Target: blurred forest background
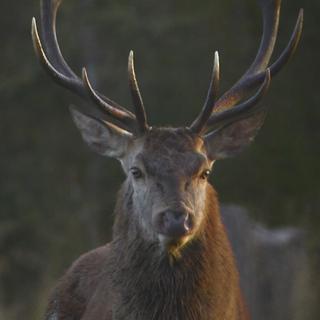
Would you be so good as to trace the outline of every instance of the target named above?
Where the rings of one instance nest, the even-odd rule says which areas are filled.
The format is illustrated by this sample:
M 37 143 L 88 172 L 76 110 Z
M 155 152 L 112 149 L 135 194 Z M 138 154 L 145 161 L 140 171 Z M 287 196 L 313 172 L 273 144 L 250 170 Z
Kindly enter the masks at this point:
M 82 253 L 109 240 L 113 217 L 112 213 L 116 193 L 124 177 L 118 162 L 93 154 L 82 141 L 69 115 L 68 105 L 81 103 L 77 98 L 55 85 L 38 64 L 31 43 L 30 28 L 32 16 L 39 17 L 39 0 L 0 2 L 0 29 L 1 49 L 0 96 L 1 106 L 0 129 L 1 140 L 0 221 L 0 319 L 40 319 L 50 290 L 72 261 Z M 204 100 L 209 81 L 214 50 L 220 50 L 222 89 L 227 89 L 247 68 L 255 56 L 261 35 L 261 15 L 256 0 L 165 0 L 161 1 L 149 0 L 70 0 L 63 2 L 58 19 L 58 35 L 63 53 L 74 69 L 80 72 L 82 66 L 88 67 L 90 77 L 101 91 L 122 105 L 131 106 L 127 80 L 127 58 L 130 48 L 135 51 L 137 73 L 151 123 L 155 125 L 170 124 L 177 126 L 188 124 L 197 114 Z M 312 292 L 306 319 L 319 320 L 320 283 L 320 148 L 320 96 L 318 92 L 320 64 L 320 2 L 316 0 L 283 0 L 279 38 L 275 53 L 280 52 L 288 41 L 300 7 L 305 8 L 305 24 L 301 43 L 294 58 L 272 82 L 271 90 L 263 103 L 272 105 L 264 126 L 253 145 L 239 157 L 217 163 L 211 179 L 219 193 L 221 202 L 237 204 L 249 211 L 251 218 L 269 227 L 295 226 L 305 231 Z

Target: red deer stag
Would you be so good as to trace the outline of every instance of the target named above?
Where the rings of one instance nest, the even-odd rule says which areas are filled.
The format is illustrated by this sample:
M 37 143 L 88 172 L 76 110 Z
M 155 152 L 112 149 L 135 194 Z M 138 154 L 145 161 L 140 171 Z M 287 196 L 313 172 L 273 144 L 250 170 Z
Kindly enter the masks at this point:
M 232 251 L 221 221 L 216 193 L 207 180 L 215 160 L 235 155 L 252 142 L 264 120 L 267 109 L 257 104 L 267 91 L 271 77 L 281 69 L 293 54 L 298 44 L 302 29 L 304 11 L 300 11 L 291 39 L 279 58 L 272 65 L 268 65 L 275 45 L 279 19 L 280 0 L 259 0 L 263 18 L 263 35 L 256 58 L 244 75 L 224 94 L 217 100 L 219 81 L 219 55 L 215 53 L 212 76 L 207 98 L 199 115 L 190 126 L 175 128 L 152 127 L 148 125 L 143 102 L 135 75 L 133 53 L 130 51 L 128 67 L 130 88 L 133 100 L 134 114 L 95 90 L 89 80 L 86 69 L 82 73 L 82 79 L 76 75 L 63 58 L 57 41 L 55 24 L 57 11 L 61 0 L 41 0 L 42 33 L 38 33 L 36 19 L 32 20 L 32 34 L 35 50 L 41 63 L 55 81 L 98 107 L 101 116 L 86 115 L 75 109 L 71 109 L 72 116 L 84 139 L 92 149 L 99 153 L 119 160 L 126 175 L 126 179 L 119 193 L 115 210 L 115 220 L 113 228 L 113 240 L 108 244 L 81 256 L 71 267 L 55 289 L 49 303 L 45 319 L 146 320 L 240 320 L 249 319 L 239 285 L 239 278 Z M 258 90 L 249 98 L 245 98 L 254 89 Z

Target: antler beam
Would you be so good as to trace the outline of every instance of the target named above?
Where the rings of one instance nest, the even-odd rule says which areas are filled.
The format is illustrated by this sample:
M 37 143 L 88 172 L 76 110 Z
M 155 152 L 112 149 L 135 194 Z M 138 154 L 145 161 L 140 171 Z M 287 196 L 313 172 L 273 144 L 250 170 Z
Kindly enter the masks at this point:
M 94 90 L 89 81 L 87 73 L 84 68 L 81 80 L 66 62 L 62 55 L 57 39 L 56 30 L 56 20 L 57 12 L 62 0 L 41 0 L 41 16 L 42 32 L 40 37 L 35 17 L 32 20 L 32 37 L 35 50 L 38 57 L 42 65 L 52 78 L 60 85 L 68 89 L 86 100 L 93 101 L 98 107 L 101 112 L 114 120 L 119 127 L 138 135 L 143 134 L 148 127 L 145 112 L 133 67 L 133 59 L 132 62 L 132 67 L 129 73 L 131 81 L 130 82 L 130 87 L 133 94 L 134 105 L 136 113 L 135 115 L 115 102 Z
M 203 111 L 189 128 L 196 133 L 203 133 L 208 127 L 217 126 L 224 122 L 223 118 L 226 117 L 226 121 L 229 121 L 232 114 L 236 115 L 243 114 L 249 110 L 251 115 L 251 113 L 259 112 L 260 108 L 254 108 L 254 103 L 258 103 L 269 87 L 270 77 L 274 76 L 280 71 L 293 55 L 297 47 L 301 37 L 303 22 L 303 9 L 300 9 L 294 30 L 287 46 L 276 61 L 268 68 L 271 56 L 273 52 L 278 32 L 279 19 L 281 0 L 260 0 L 259 3 L 262 11 L 263 21 L 263 33 L 262 38 L 258 52 L 252 64 L 240 79 L 225 93 L 216 101 L 210 101 L 213 105 L 205 107 L 206 111 L 211 109 L 211 113 L 206 112 L 206 118 Z M 241 100 L 250 94 L 252 90 L 259 85 L 261 85 L 259 92 L 253 98 L 242 104 L 234 106 Z M 198 124 L 201 117 L 201 125 Z M 267 67 L 270 71 L 266 71 Z M 228 110 L 230 109 L 238 109 L 236 110 Z

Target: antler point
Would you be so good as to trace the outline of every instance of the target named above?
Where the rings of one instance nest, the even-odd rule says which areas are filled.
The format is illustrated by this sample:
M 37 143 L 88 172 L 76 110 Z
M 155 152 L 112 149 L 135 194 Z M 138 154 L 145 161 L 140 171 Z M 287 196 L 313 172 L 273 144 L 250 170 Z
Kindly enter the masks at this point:
M 300 8 L 299 12 L 298 19 L 299 20 L 301 24 L 303 24 L 304 16 L 304 8 Z
M 134 57 L 134 51 L 132 50 L 130 50 L 129 55 L 129 60 L 132 64 L 133 63 Z
M 215 72 L 219 78 L 220 66 L 219 55 L 218 51 L 215 51 L 214 60 L 214 68 Z
M 88 78 L 87 73 L 87 71 L 85 67 L 83 67 L 82 70 L 82 78 Z
M 31 29 L 32 35 L 36 35 L 38 34 L 37 29 L 37 25 L 36 18 L 34 17 L 32 18 Z
M 88 75 L 87 71 L 85 67 L 83 67 L 82 70 L 82 80 L 85 86 L 85 87 L 91 95 L 96 95 L 96 94 L 93 88 L 92 87 L 92 86 L 88 77 Z

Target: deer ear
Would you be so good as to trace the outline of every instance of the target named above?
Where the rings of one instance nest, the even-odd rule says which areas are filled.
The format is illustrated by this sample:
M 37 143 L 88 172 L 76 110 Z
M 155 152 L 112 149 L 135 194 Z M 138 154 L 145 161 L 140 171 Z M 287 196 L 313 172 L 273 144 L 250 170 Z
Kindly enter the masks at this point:
M 71 114 L 76 125 L 80 131 L 83 139 L 89 146 L 92 150 L 102 155 L 111 157 L 121 159 L 125 156 L 129 144 L 132 139 L 132 134 L 106 121 L 96 119 L 90 116 L 85 115 L 73 107 L 70 107 Z
M 213 160 L 217 160 L 229 157 L 235 156 L 248 146 L 253 141 L 259 130 L 263 124 L 266 114 L 266 110 L 259 111 L 260 112 L 250 116 L 250 117 L 230 123 L 204 136 L 204 140 L 209 158 Z

